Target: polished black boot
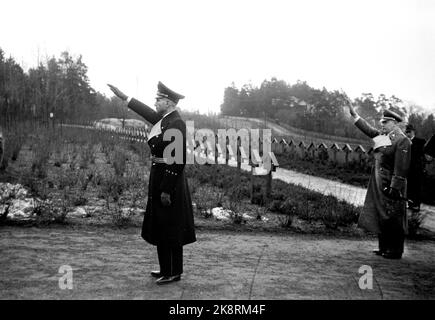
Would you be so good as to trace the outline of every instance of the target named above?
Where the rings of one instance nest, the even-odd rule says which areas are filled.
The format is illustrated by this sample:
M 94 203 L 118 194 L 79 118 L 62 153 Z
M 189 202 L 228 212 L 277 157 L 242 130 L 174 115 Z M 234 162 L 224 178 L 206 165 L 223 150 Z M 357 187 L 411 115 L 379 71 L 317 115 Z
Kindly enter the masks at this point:
M 181 275 L 175 275 L 173 276 L 163 276 L 159 278 L 156 282 L 156 283 L 160 285 L 167 284 L 173 282 L 179 281 L 181 279 Z

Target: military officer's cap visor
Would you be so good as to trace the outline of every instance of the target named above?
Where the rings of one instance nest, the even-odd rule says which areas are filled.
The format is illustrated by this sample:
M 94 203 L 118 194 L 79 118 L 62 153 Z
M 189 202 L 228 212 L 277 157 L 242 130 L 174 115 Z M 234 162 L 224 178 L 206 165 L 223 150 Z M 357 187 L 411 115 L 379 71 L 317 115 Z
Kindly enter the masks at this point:
M 390 110 L 384 110 L 383 115 L 380 121 L 382 122 L 386 121 L 391 120 L 399 122 L 401 122 L 404 120 L 398 114 Z
M 178 103 L 179 100 L 185 98 L 184 96 L 170 89 L 161 82 L 159 80 L 158 87 L 157 97 L 162 98 L 166 98 L 174 102 L 174 103 Z

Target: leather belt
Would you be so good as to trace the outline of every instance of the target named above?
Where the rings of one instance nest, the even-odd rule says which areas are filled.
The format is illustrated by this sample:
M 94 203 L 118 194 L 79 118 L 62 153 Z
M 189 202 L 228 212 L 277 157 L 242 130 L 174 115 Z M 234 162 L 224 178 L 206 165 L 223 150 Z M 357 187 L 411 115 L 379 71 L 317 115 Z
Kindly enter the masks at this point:
M 154 156 L 151 156 L 151 161 L 154 163 L 158 163 L 165 164 L 166 162 L 166 158 L 162 158 Z

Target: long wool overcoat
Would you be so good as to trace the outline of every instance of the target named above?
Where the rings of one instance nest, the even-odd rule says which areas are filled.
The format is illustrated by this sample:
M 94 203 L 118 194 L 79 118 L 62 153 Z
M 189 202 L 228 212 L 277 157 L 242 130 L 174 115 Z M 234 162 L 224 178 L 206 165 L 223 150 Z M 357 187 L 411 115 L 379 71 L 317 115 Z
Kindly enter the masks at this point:
M 364 205 L 363 211 L 359 218 L 358 225 L 363 228 L 374 233 L 384 233 L 407 234 L 406 200 L 393 200 L 382 191 L 386 188 L 391 187 L 399 190 L 405 199 L 407 190 L 407 176 L 410 164 L 411 152 L 411 142 L 398 127 L 387 135 L 391 141 L 391 145 L 378 147 L 374 151 L 375 164 L 372 170 Z M 371 138 L 378 136 L 381 132 L 367 123 L 364 119 L 360 118 L 355 124 L 361 131 Z
M 134 98 L 129 102 L 128 107 L 138 113 L 154 126 L 150 133 L 155 132 L 153 136 L 150 135 L 148 142 L 152 157 L 163 158 L 163 153 L 166 147 L 173 142 L 175 138 L 170 141 L 163 141 L 164 132 L 170 129 L 178 129 L 182 134 L 182 139 L 183 163 L 174 162 L 173 164 L 159 163 L 152 162 L 150 173 L 148 191 L 148 200 L 143 222 L 141 235 L 144 240 L 153 245 L 185 245 L 196 241 L 192 204 L 191 198 L 184 170 L 186 157 L 186 127 L 185 123 L 181 118 L 178 111 L 174 111 L 162 118 L 152 109 Z M 160 198 L 162 191 L 170 194 L 171 202 L 171 206 L 163 206 Z

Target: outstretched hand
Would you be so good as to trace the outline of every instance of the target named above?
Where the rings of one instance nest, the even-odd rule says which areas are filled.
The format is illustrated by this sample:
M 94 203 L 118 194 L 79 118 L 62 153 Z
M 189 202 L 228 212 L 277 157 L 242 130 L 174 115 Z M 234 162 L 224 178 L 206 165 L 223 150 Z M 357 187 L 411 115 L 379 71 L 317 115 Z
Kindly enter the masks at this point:
M 116 87 L 110 84 L 107 84 L 113 93 L 122 100 L 124 101 L 128 99 L 128 96 L 126 95 Z
M 353 106 L 353 104 L 351 100 L 343 90 L 341 90 L 341 92 L 349 108 L 349 113 L 350 111 L 351 116 L 355 118 L 357 115 L 357 114 Z

